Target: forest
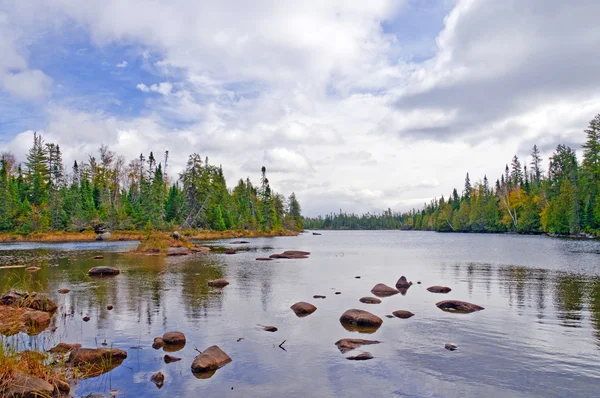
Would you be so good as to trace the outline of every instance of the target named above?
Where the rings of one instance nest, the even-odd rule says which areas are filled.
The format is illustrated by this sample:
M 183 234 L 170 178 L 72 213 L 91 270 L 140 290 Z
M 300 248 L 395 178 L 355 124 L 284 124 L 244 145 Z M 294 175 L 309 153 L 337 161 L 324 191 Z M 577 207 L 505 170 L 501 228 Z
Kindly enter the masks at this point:
M 360 215 L 342 212 L 303 220 L 306 229 L 385 229 L 430 230 L 442 232 L 513 232 L 527 234 L 545 233 L 563 235 L 600 235 L 600 201 L 598 196 L 600 191 L 600 113 L 590 121 L 585 131 L 586 140 L 582 147 L 582 161 L 578 160 L 575 150 L 565 145 L 558 145 L 548 160 L 548 170 L 544 171 L 543 162 L 538 146 L 534 146 L 528 160 L 524 163 L 515 155 L 497 180 L 491 184 L 486 175 L 478 182 L 473 182 L 467 172 L 462 191 L 454 189 L 449 196 L 434 199 L 419 210 L 414 209 L 408 212 L 394 212 L 390 209 L 378 214 L 367 213 Z
M 221 166 L 211 165 L 208 160 L 195 153 L 189 156 L 185 169 L 176 176 L 168 175 L 168 150 L 159 162 L 151 152 L 146 158 L 142 155 L 128 163 L 106 146 L 102 145 L 97 156 L 89 155 L 84 161 L 74 162 L 69 173 L 65 170 L 59 145 L 46 142 L 40 134 L 34 134 L 33 142 L 23 163 L 18 163 L 14 154 L 7 152 L 1 153 L 0 176 L 0 231 L 24 234 L 53 231 L 84 231 L 101 225 L 112 230 L 171 230 L 176 228 L 189 229 L 277 231 L 283 229 L 298 230 L 302 228 L 301 208 L 294 192 L 287 198 L 271 189 L 264 166 L 259 186 L 253 185 L 249 179 L 240 179 L 234 189 L 228 189 Z

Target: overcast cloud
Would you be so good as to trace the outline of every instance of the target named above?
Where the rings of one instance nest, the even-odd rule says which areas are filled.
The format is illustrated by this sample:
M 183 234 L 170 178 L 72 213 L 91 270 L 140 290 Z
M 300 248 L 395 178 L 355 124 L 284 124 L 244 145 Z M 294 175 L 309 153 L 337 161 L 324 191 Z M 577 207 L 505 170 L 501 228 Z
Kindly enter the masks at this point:
M 34 130 L 61 146 L 66 161 L 82 160 L 103 144 L 131 159 L 143 153 L 170 151 L 172 168 L 181 168 L 192 151 L 223 165 L 230 186 L 246 175 L 257 181 L 261 165 L 266 165 L 273 188 L 285 194 L 295 191 L 308 216 L 341 210 L 353 211 L 406 210 L 461 186 L 467 170 L 473 179 L 497 178 L 515 153 L 525 159 L 535 143 L 542 149 L 545 160 L 559 142 L 580 148 L 587 123 L 600 109 L 600 27 L 596 20 L 600 12 L 599 1 L 521 0 L 438 1 L 352 0 L 279 1 L 268 0 L 207 2 L 192 0 L 149 1 L 135 0 L 0 0 L 0 150 L 13 150 L 22 161 Z

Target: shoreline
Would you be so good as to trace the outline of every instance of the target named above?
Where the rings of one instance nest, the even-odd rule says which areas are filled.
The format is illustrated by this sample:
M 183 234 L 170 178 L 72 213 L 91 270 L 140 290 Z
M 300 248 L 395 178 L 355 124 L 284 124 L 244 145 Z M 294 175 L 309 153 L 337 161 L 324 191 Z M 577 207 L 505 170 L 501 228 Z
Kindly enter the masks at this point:
M 45 242 L 50 243 L 73 242 L 93 242 L 97 240 L 98 235 L 92 231 L 74 232 L 56 231 L 58 232 L 40 232 L 23 235 L 12 233 L 0 233 L 0 243 L 23 242 Z M 186 230 L 179 233 L 188 240 L 214 240 L 219 239 L 242 238 L 276 237 L 283 236 L 296 236 L 300 234 L 300 231 L 285 230 L 267 231 L 243 230 L 213 231 L 209 230 Z M 117 241 L 141 241 L 147 238 L 148 234 L 142 231 L 113 231 L 109 239 L 104 241 L 112 242 Z M 154 231 L 149 237 L 163 237 L 172 233 L 165 231 Z

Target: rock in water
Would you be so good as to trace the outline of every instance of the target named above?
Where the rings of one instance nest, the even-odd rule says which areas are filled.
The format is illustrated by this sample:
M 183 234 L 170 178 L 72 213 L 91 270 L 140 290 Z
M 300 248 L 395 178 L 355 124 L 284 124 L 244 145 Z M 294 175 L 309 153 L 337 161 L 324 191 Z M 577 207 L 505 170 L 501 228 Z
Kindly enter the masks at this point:
M 182 358 L 172 356 L 167 354 L 167 355 L 164 356 L 164 362 L 168 364 L 174 362 L 180 361 L 181 359 Z
M 343 313 L 339 320 L 343 324 L 347 324 L 362 327 L 371 327 L 378 328 L 383 323 L 382 319 L 375 315 L 367 311 L 358 309 L 350 309 Z
M 448 287 L 442 286 L 432 286 L 426 289 L 429 290 L 427 291 L 434 293 L 449 293 L 452 289 Z
M 232 249 L 228 249 L 224 251 L 224 254 L 232 255 L 237 253 L 236 250 Z
M 235 241 L 229 242 L 232 244 L 246 244 L 250 243 L 249 241 L 239 240 L 240 241 Z
M 57 291 L 57 292 L 61 294 L 68 294 L 70 291 L 71 290 L 66 288 L 62 288 Z
M 107 305 L 106 309 L 110 311 L 111 310 L 114 308 L 112 305 Z
M 470 303 L 462 301 L 456 300 L 444 300 L 446 301 L 441 301 L 435 304 L 437 307 L 447 312 L 465 313 L 469 313 L 483 310 L 484 308 L 480 306 Z
M 379 341 L 362 339 L 358 339 L 346 338 L 347 339 L 342 339 L 336 342 L 335 344 L 341 352 L 341 353 L 345 353 L 349 351 L 353 350 L 363 345 L 367 345 L 378 344 L 381 342 Z
M 445 346 L 446 349 L 452 351 L 456 350 L 457 348 L 457 346 L 453 344 L 449 343 L 446 343 Z
M 382 301 L 380 299 L 372 297 L 362 297 L 359 301 L 366 304 L 380 304 Z
M 229 283 L 229 282 L 223 279 L 216 279 L 218 280 L 213 280 L 208 282 L 207 285 L 213 287 L 224 287 L 228 285 Z
M 164 375 L 160 372 L 158 372 L 152 375 L 150 380 L 160 389 L 164 384 Z
M 317 310 L 317 307 L 309 303 L 305 302 L 299 302 L 297 303 L 296 303 L 290 307 L 294 312 L 297 316 L 305 316 L 311 314 Z
M 159 337 L 156 337 L 153 342 L 152 347 L 153 348 L 157 350 L 163 347 L 164 347 L 165 343 L 163 339 Z
M 109 276 L 116 275 L 120 274 L 120 270 L 116 268 L 105 266 L 101 266 L 99 267 L 94 267 L 89 270 L 88 273 L 89 276 Z
M 397 294 L 400 292 L 397 289 L 393 288 L 381 283 L 377 284 L 377 286 L 376 284 L 370 292 L 379 297 L 385 297 Z
M 53 395 L 54 388 L 51 384 L 44 380 L 21 372 L 15 371 L 10 375 L 10 380 L 7 384 L 6 389 L 3 393 L 2 397 L 49 397 Z
M 218 369 L 222 367 L 228 363 L 232 361 L 232 359 L 216 345 L 210 347 L 205 350 L 195 358 L 191 366 L 192 372 L 198 373 L 205 372 L 213 371 Z
M 363 360 L 369 360 L 374 358 L 370 353 L 366 352 L 360 354 L 359 355 L 347 357 L 346 359 L 351 360 L 356 360 L 358 361 Z
M 256 258 L 256 261 L 271 261 L 274 259 L 270 258 L 260 257 L 261 258 Z
M 167 256 L 182 256 L 189 255 L 193 252 L 189 249 L 184 247 L 169 247 L 167 251 Z
M 311 254 L 310 252 L 293 250 L 288 250 L 290 251 L 284 251 L 282 254 L 290 256 L 308 256 Z
M 174 331 L 172 332 L 168 332 L 163 335 L 162 338 L 165 344 L 170 345 L 185 345 L 186 343 L 186 339 L 184 334 L 180 332 Z
M 44 294 L 34 292 L 30 294 L 28 293 L 18 291 L 11 289 L 0 298 L 0 305 L 4 305 L 16 307 L 27 308 L 39 311 L 50 312 L 54 312 L 58 309 L 57 305 Z
M 85 316 L 84 318 L 83 316 L 83 321 L 86 322 L 87 322 L 91 319 L 90 318 L 89 316 Z
M 411 285 L 412 287 L 412 282 L 407 281 L 406 277 L 405 276 L 401 276 L 399 280 L 396 283 L 396 288 L 399 289 L 408 289 Z
M 68 353 L 74 350 L 82 347 L 81 344 L 71 344 L 63 343 L 61 342 L 47 352 L 54 353 L 59 353 L 61 354 Z
M 91 377 L 95 377 L 108 372 L 121 364 L 127 357 L 127 353 L 122 350 L 114 348 L 79 348 L 74 350 L 70 353 L 68 363 L 72 366 L 76 367 L 80 369 L 85 378 Z
M 313 298 L 316 299 L 324 299 L 327 297 L 323 295 L 314 295 Z
M 278 328 L 274 326 L 264 326 L 263 329 L 264 331 L 273 332 L 279 331 L 278 330 Z
M 403 319 L 407 319 L 415 315 L 414 314 L 414 313 L 404 310 L 398 310 L 391 313 L 395 316 L 395 317 Z

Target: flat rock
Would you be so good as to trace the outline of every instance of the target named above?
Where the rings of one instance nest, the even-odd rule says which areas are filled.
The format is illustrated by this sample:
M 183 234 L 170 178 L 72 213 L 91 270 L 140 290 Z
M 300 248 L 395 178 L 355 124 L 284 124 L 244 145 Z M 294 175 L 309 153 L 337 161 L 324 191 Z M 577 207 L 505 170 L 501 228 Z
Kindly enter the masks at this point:
M 444 300 L 446 301 L 441 301 L 435 304 L 437 307 L 447 312 L 464 313 L 469 313 L 483 310 L 484 308 L 475 304 L 469 303 L 464 301 L 454 300 Z
M 165 378 L 163 373 L 162 372 L 158 372 L 154 374 L 153 374 L 150 379 L 160 390 L 164 384 L 164 380 Z
M 335 344 L 341 352 L 341 353 L 345 353 L 355 349 L 363 345 L 367 345 L 378 344 L 381 342 L 380 341 L 361 339 L 357 339 L 348 338 L 344 339 L 338 340 Z
M 359 355 L 347 357 L 346 359 L 351 360 L 355 360 L 359 361 L 364 360 L 369 360 L 374 358 L 370 353 L 366 352 L 360 354 Z
M 358 300 L 361 302 L 367 304 L 380 304 L 382 301 L 380 299 L 373 297 L 363 297 Z
M 210 248 L 208 247 L 195 246 L 190 249 L 192 253 L 206 253 L 210 252 Z
M 55 354 L 62 354 L 69 353 L 74 350 L 82 347 L 82 345 L 80 344 L 71 344 L 63 343 L 61 342 L 54 347 L 49 350 L 48 352 Z
M 4 397 L 24 397 L 28 398 L 39 397 L 49 397 L 53 395 L 54 388 L 51 384 L 44 380 L 21 372 L 16 371 L 11 373 L 11 379 L 2 395 Z
M 285 251 L 281 254 L 287 255 L 294 256 L 307 256 L 311 254 L 310 252 L 293 250 L 288 250 L 290 251 Z
M 343 324 L 348 324 L 357 326 L 368 327 L 378 327 L 382 325 L 383 320 L 377 316 L 367 311 L 359 309 L 350 309 L 343 313 L 339 320 Z
M 205 350 L 195 358 L 191 366 L 192 372 L 197 373 L 207 372 L 214 371 L 224 366 L 232 360 L 228 355 L 217 346 L 213 345 Z
M 68 294 L 70 291 L 70 289 L 66 288 L 62 288 L 57 291 L 57 292 L 61 294 Z
M 414 313 L 404 310 L 396 310 L 398 311 L 393 311 L 392 313 L 395 317 L 403 319 L 407 319 L 415 315 L 414 314 Z
M 379 297 L 385 297 L 394 295 L 399 293 L 398 289 L 393 288 L 382 283 L 379 283 L 372 288 L 371 293 Z
M 114 348 L 79 348 L 74 350 L 70 353 L 68 362 L 71 366 L 79 368 L 84 377 L 84 378 L 95 377 L 108 372 L 120 365 L 127 357 L 127 353 L 122 350 Z
M 270 261 L 274 260 L 272 258 L 264 257 L 259 257 L 261 258 L 256 258 L 256 261 Z
M 222 279 L 216 279 L 218 280 L 214 280 L 207 282 L 207 285 L 213 287 L 224 287 L 228 285 L 230 283 L 226 280 Z
M 270 258 L 277 259 L 304 259 L 308 258 L 308 255 L 296 254 L 286 253 L 283 253 L 279 254 L 274 254 L 270 256 Z
M 408 289 L 411 285 L 412 287 L 412 282 L 409 282 L 406 278 L 405 276 L 401 276 L 395 285 L 397 289 Z
M 294 312 L 296 315 L 301 316 L 305 316 L 311 314 L 317 310 L 317 307 L 309 303 L 305 302 L 300 302 L 296 303 L 290 307 Z
M 168 364 L 174 362 L 180 361 L 181 359 L 182 358 L 172 356 L 167 354 L 164 357 L 164 362 Z
M 434 293 L 449 293 L 452 289 L 448 287 L 442 286 L 432 286 L 426 289 L 429 290 L 427 291 Z
M 191 254 L 192 252 L 189 248 L 181 247 L 169 247 L 167 251 L 167 256 L 183 256 Z
M 163 335 L 162 339 L 166 345 L 185 345 L 186 343 L 186 339 L 185 335 L 181 332 L 175 331 L 171 331 L 173 332 L 168 332 Z
M 120 274 L 120 270 L 116 268 L 112 267 L 104 266 L 100 266 L 98 267 L 94 267 L 89 270 L 88 273 L 89 276 L 109 276 L 116 275 Z

